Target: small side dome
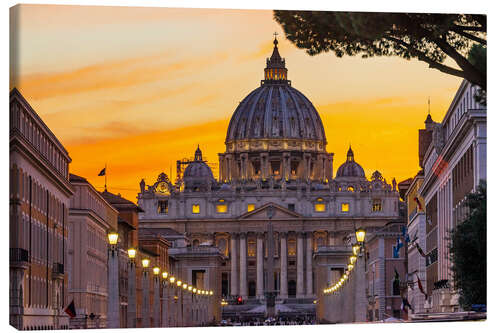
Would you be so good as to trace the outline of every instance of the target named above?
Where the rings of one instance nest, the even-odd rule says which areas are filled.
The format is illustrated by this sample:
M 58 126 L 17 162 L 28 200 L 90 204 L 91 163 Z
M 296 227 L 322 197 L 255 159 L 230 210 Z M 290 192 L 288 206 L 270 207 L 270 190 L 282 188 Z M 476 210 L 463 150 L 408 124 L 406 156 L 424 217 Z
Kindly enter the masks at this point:
M 350 146 L 349 149 L 347 153 L 347 158 L 346 162 L 341 165 L 338 169 L 337 171 L 336 178 L 365 178 L 365 174 L 363 168 L 359 164 L 354 161 L 354 155 L 352 150 Z
M 202 158 L 202 153 L 198 145 L 198 147 L 195 153 L 195 157 L 194 161 L 190 162 L 186 168 L 184 172 L 183 177 L 185 188 L 192 191 L 201 190 L 205 190 L 209 184 L 213 184 L 215 180 L 211 169 Z

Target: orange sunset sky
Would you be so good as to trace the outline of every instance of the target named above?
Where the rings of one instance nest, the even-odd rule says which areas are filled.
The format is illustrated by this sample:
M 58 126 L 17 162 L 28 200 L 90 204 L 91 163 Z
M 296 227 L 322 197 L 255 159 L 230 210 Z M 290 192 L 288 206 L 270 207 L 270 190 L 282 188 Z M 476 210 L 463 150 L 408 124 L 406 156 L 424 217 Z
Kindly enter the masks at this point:
M 108 189 L 135 201 L 141 178 L 151 185 L 162 170 L 175 178 L 175 160 L 192 156 L 198 143 L 207 161 L 217 163 L 217 153 L 223 152 L 227 125 L 238 103 L 251 91 L 260 85 L 266 58 L 271 56 L 273 33 L 277 31 L 281 56 L 285 58 L 292 85 L 308 97 L 321 115 L 328 140 L 327 150 L 334 153 L 334 170 L 345 161 L 348 145 L 352 145 L 356 161 L 364 167 L 367 177 L 377 168 L 389 182 L 394 176 L 398 182 L 413 176 L 418 170 L 418 129 L 423 127 L 427 111 L 427 99 L 431 98 L 431 113 L 434 120 L 441 121 L 462 79 L 427 68 L 425 63 L 394 58 L 335 57 L 329 53 L 311 57 L 284 39 L 282 29 L 272 18 L 272 10 L 224 10 L 40 5 L 22 5 L 11 8 L 11 89 L 16 86 L 66 148 L 71 156 L 70 172 L 85 177 L 99 190 L 103 190 L 104 178 L 96 175 L 108 163 Z

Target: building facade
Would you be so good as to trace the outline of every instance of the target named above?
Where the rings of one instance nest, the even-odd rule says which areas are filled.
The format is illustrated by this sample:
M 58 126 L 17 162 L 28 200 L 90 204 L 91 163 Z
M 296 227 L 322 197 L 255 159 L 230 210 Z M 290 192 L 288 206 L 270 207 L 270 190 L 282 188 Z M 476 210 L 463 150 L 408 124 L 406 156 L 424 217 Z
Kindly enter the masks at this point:
M 70 319 L 70 328 L 74 329 L 91 328 L 107 328 L 108 271 L 108 233 L 117 230 L 118 211 L 102 197 L 100 193 L 84 178 L 70 173 L 70 181 L 75 191 L 71 198 L 69 216 L 68 270 L 69 298 L 75 302 L 76 317 Z
M 68 166 L 71 160 L 67 151 L 15 87 L 10 93 L 10 218 L 10 324 L 19 329 L 60 329 L 69 327 L 68 317 L 64 312 L 68 297 L 67 251 L 68 245 L 68 213 L 73 189 L 69 181 Z
M 366 238 L 366 256 L 367 266 L 365 271 L 366 287 L 366 293 L 368 297 L 367 316 L 370 321 L 381 321 L 386 320 L 391 317 L 396 318 L 407 318 L 406 311 L 402 306 L 403 297 L 406 297 L 406 282 L 407 270 L 406 266 L 407 256 L 405 245 L 398 249 L 398 244 L 405 244 L 403 233 L 406 222 L 402 221 L 390 223 L 375 232 Z
M 318 292 L 328 284 L 326 271 L 338 268 L 346 262 L 340 252 L 357 227 L 363 227 L 370 233 L 399 218 L 398 195 L 394 179 L 390 186 L 377 170 L 367 180 L 363 168 L 355 161 L 353 149 L 349 148 L 346 159 L 334 175 L 332 167 L 333 154 L 326 151 L 327 143 L 321 118 L 311 102 L 291 84 L 287 77 L 286 61 L 280 57 L 276 39 L 272 56 L 268 59 L 261 85 L 242 100 L 234 112 L 227 131 L 225 152 L 219 155 L 219 180 L 215 179 L 199 148 L 179 178 L 173 182 L 162 172 L 150 186 L 141 180 L 137 203 L 144 211 L 139 214 L 140 229 L 172 229 L 186 237 L 185 242 L 175 242 L 169 252 L 178 259 L 193 257 L 201 252 L 213 259 L 205 263 L 191 259 L 182 264 L 182 273 L 191 284 L 196 280 L 214 290 L 216 298 L 230 300 L 223 310 L 222 316 L 238 320 L 247 317 L 257 318 L 265 316 L 265 292 L 277 291 L 277 311 L 279 316 L 292 315 L 315 318 Z M 269 254 L 264 240 L 269 223 L 273 226 L 274 254 Z M 273 255 L 273 283 L 268 283 L 268 268 L 263 262 Z M 220 320 L 219 304 L 215 301 L 213 313 L 216 320 Z M 240 297 L 243 302 L 235 302 Z
M 420 196 L 418 192 L 423 181 L 423 169 L 417 173 L 417 175 L 411 180 L 411 184 L 405 194 L 405 201 L 407 205 L 407 225 L 410 241 L 408 245 L 408 300 L 412 307 L 410 311 L 410 319 L 414 313 L 416 314 L 425 312 L 424 305 L 426 301 L 426 296 L 424 286 L 427 286 L 426 269 L 426 258 L 424 250 L 426 248 L 426 216 L 425 212 L 424 199 Z M 419 280 L 422 287 L 422 291 L 419 286 Z
M 425 121 L 426 128 L 420 132 L 419 151 L 423 153 L 422 164 L 424 172 L 423 179 L 418 192 L 425 202 L 426 230 L 425 248 L 426 258 L 426 292 L 429 296 L 425 305 L 426 311 L 431 312 L 454 312 L 459 310 L 458 295 L 454 290 L 449 249 L 449 232 L 466 217 L 465 199 L 468 193 L 475 190 L 481 180 L 486 180 L 486 108 L 477 103 L 473 98 L 479 88 L 463 81 L 441 123 L 434 122 L 429 115 Z

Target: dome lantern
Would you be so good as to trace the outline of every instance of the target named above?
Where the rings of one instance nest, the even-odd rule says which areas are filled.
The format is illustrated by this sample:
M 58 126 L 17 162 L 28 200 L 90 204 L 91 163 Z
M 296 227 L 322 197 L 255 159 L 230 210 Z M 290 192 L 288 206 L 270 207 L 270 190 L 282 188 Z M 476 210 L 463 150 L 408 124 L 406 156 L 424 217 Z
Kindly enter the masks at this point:
M 277 33 L 275 33 L 275 38 L 273 42 L 274 46 L 273 52 L 270 58 L 266 58 L 266 67 L 264 70 L 264 77 L 263 84 L 270 83 L 290 83 L 287 79 L 287 69 L 285 66 L 285 59 L 280 56 L 278 48 Z

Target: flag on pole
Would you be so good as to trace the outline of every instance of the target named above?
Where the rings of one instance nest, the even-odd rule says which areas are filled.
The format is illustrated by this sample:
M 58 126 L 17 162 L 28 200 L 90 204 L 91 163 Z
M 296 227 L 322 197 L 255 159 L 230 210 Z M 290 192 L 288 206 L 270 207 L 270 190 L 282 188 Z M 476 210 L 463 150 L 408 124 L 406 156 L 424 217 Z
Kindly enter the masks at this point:
M 425 298 L 426 301 L 428 297 L 427 295 L 423 289 L 423 288 L 420 278 L 419 280 L 419 276 L 417 274 L 417 279 L 419 290 L 422 291 L 420 292 L 424 294 Z
M 404 310 L 402 311 L 407 312 L 407 309 L 405 308 L 408 308 L 413 311 L 413 309 L 411 305 L 406 297 L 400 296 L 402 297 L 401 310 Z
M 72 318 L 75 318 L 76 316 L 76 312 L 74 302 L 74 300 L 72 300 L 70 304 L 68 306 L 64 311 Z
M 417 241 L 415 244 L 417 248 L 417 249 L 421 256 L 425 258 L 426 256 L 424 252 L 420 246 L 419 245 Z
M 104 168 L 99 172 L 98 176 L 105 176 L 106 174 L 106 167 Z
M 414 197 L 414 201 L 417 203 L 419 211 L 420 210 L 422 210 L 422 206 L 418 198 L 416 197 Z

